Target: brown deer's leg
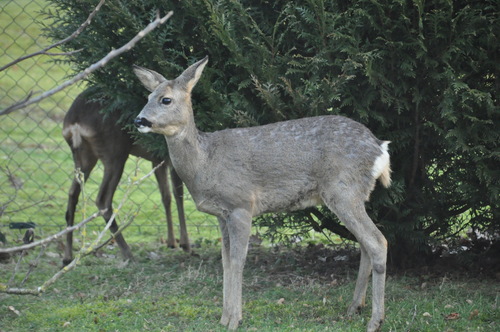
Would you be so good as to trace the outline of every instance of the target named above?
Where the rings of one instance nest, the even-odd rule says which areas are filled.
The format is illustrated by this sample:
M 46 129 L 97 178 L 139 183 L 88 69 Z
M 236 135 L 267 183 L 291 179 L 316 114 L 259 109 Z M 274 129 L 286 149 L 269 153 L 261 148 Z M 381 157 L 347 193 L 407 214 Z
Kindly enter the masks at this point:
M 84 174 L 84 181 L 86 181 L 97 162 L 97 158 L 87 144 L 84 142 L 77 148 L 72 148 L 72 152 L 75 166 L 75 170 L 78 169 Z M 66 223 L 68 227 L 73 226 L 74 224 L 75 212 L 81 190 L 81 186 L 75 178 L 72 182 L 68 196 L 68 202 L 66 214 Z M 71 232 L 66 235 L 66 243 L 63 260 L 63 266 L 68 265 L 73 259 L 72 251 L 73 249 L 73 233 Z
M 165 161 L 162 165 L 155 170 L 155 174 L 158 184 L 160 191 L 162 201 L 165 210 L 167 222 L 167 246 L 171 248 L 176 248 L 177 246 L 173 224 L 173 220 L 171 210 L 171 195 L 170 186 L 168 180 L 168 165 Z M 153 167 L 155 167 L 160 163 L 153 160 Z
M 172 166 L 171 168 L 171 177 L 173 185 L 174 197 L 175 198 L 180 226 L 180 245 L 183 250 L 189 253 L 191 250 L 187 228 L 186 223 L 184 208 L 183 201 L 183 183 L 176 172 Z
M 122 154 L 119 156 L 107 156 L 101 159 L 104 166 L 104 174 L 96 202 L 97 207 L 101 211 L 105 210 L 103 216 L 107 224 L 113 213 L 112 203 L 113 197 L 123 172 L 125 163 L 128 157 L 128 154 Z M 114 235 L 114 239 L 120 248 L 124 259 L 133 260 L 133 256 L 129 247 L 121 233 Z M 110 229 L 114 234 L 119 229 L 115 219 L 113 220 Z

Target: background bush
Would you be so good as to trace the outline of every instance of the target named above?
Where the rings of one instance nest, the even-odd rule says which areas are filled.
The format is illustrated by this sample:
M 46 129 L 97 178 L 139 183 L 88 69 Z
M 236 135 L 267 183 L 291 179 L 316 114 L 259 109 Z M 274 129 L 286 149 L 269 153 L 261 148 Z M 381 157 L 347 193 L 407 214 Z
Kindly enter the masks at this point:
M 396 249 L 390 251 L 391 262 L 400 264 L 423 256 L 435 241 L 460 236 L 465 228 L 499 231 L 500 168 L 498 143 L 500 139 L 498 96 L 499 86 L 499 39 L 498 4 L 494 1 L 327 1 L 315 0 L 281 1 L 250 0 L 234 1 L 191 0 L 183 1 L 136 0 L 128 1 L 109 0 L 82 36 L 66 46 L 67 50 L 82 49 L 70 60 L 77 70 L 82 69 L 131 38 L 159 12 L 175 11 L 172 19 L 149 35 L 132 50 L 88 79 L 96 97 L 110 99 L 109 112 L 120 110 L 124 126 L 131 127 L 131 121 L 144 105 L 147 93 L 134 77 L 131 68 L 135 64 L 156 70 L 170 78 L 176 77 L 186 66 L 209 54 L 210 62 L 194 93 L 195 117 L 199 128 L 209 131 L 228 127 L 249 126 L 319 114 L 342 114 L 364 123 L 381 139 L 390 140 L 394 185 L 388 190 L 375 189 L 369 204 L 370 214 Z M 273 234 L 284 227 L 295 227 L 295 233 L 324 228 L 349 238 L 343 226 L 326 209 L 313 208 L 295 213 L 265 215 L 257 221 L 262 225 L 268 225 Z M 47 27 L 47 35 L 60 39 L 74 31 L 97 1 L 83 0 L 53 0 L 53 10 L 48 13 L 57 23 Z M 158 154 L 166 155 L 164 139 L 156 135 L 140 135 L 140 141 Z

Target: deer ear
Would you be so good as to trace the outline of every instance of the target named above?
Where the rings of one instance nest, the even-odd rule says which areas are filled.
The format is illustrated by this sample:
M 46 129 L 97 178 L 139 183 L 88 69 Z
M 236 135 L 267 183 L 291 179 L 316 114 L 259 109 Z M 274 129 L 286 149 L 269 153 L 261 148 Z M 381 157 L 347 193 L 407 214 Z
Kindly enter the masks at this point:
M 166 81 L 166 79 L 160 74 L 152 70 L 137 66 L 134 65 L 134 69 L 133 67 L 134 72 L 146 89 L 152 92 L 156 89 L 157 86 Z
M 208 55 L 205 58 L 195 63 L 189 67 L 176 79 L 179 83 L 183 85 L 187 92 L 191 92 L 194 87 L 200 78 L 204 68 L 208 61 Z

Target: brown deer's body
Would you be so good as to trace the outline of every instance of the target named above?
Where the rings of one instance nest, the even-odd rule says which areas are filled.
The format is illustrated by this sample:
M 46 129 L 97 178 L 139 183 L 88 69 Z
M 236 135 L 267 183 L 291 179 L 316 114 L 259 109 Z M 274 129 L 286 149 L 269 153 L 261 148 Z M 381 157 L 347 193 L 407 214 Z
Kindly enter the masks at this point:
M 76 169 L 80 169 L 86 182 L 98 160 L 101 160 L 104 167 L 104 173 L 97 198 L 96 203 L 99 210 L 105 210 L 103 217 L 107 223 L 113 213 L 112 204 L 113 197 L 123 172 L 125 163 L 130 154 L 143 158 L 152 162 L 154 167 L 161 163 L 162 159 L 156 157 L 141 146 L 134 143 L 134 139 L 118 125 L 119 112 L 114 112 L 105 117 L 101 112 L 103 106 L 98 102 L 88 100 L 84 92 L 77 97 L 64 118 L 63 129 L 63 135 L 71 149 Z M 167 246 L 176 247 L 171 210 L 171 194 L 168 181 L 169 160 L 155 170 L 155 175 L 160 189 L 162 200 L 166 213 L 168 228 Z M 183 183 L 172 168 L 171 174 L 180 223 L 180 247 L 189 252 L 190 248 L 185 222 L 183 204 Z M 81 190 L 80 184 L 74 179 L 70 188 L 66 216 L 67 226 L 74 225 L 75 212 Z M 122 234 L 116 234 L 115 239 L 125 259 L 132 259 L 132 254 Z M 72 233 L 68 233 L 63 263 L 68 264 L 72 259 Z M 118 228 L 116 222 L 113 222 L 110 228 L 114 234 Z
M 229 129 L 208 133 L 199 132 L 195 125 L 191 101 L 191 93 L 207 62 L 206 58 L 189 67 L 176 80 L 168 80 L 156 72 L 138 67 L 134 71 L 146 88 L 151 91 L 148 102 L 134 121 L 140 132 L 155 132 L 165 135 L 172 163 L 194 199 L 198 209 L 218 217 L 222 235 L 222 257 L 224 273 L 223 310 L 221 323 L 232 329 L 237 328 L 242 317 L 242 274 L 248 246 L 252 218 L 263 213 L 294 210 L 316 205 L 324 204 L 337 215 L 358 240 L 361 252 L 361 262 L 353 300 L 347 314 L 352 315 L 365 305 L 365 298 L 369 277 L 373 270 L 373 303 L 372 316 L 366 330 L 371 332 L 379 329 L 384 319 L 384 301 L 387 247 L 387 241 L 366 213 L 365 204 L 378 178 L 386 188 L 390 183 L 390 165 L 387 141 L 378 140 L 365 126 L 342 116 L 324 116 L 280 122 L 258 127 Z

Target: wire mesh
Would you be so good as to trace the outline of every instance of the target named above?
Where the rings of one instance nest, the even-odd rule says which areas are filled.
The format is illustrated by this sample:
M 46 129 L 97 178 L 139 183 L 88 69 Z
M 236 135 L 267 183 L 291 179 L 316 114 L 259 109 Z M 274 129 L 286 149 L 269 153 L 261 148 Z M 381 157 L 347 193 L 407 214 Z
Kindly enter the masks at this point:
M 65 90 L 39 103 L 6 115 L 1 115 L 0 131 L 0 232 L 6 233 L 12 223 L 35 222 L 39 237 L 65 227 L 65 214 L 68 191 L 75 172 L 70 150 L 61 134 L 63 118 L 72 101 L 85 88 L 82 84 Z M 49 4 L 42 0 L 3 1 L 0 10 L 0 68 L 21 56 L 35 52 L 53 43 L 41 36 L 41 21 L 45 20 L 41 13 Z M 42 55 L 22 61 L 0 72 L 0 110 L 24 98 L 31 92 L 35 93 L 48 90 L 63 82 L 72 72 L 70 67 L 55 61 L 54 56 Z M 156 182 L 153 176 L 134 189 L 118 220 L 134 215 L 134 222 L 126 232 L 126 237 L 152 238 L 166 238 L 166 219 Z M 218 238 L 218 224 L 214 218 L 197 211 L 190 197 L 186 193 L 185 200 L 188 229 L 192 238 Z M 85 187 L 85 196 L 80 199 L 79 212 L 81 217 L 96 211 L 94 202 L 102 175 L 102 167 L 97 165 Z M 121 182 L 115 196 L 115 205 L 121 200 L 131 178 L 137 172 L 145 174 L 151 169 L 150 163 L 133 157 L 129 159 Z M 101 227 L 105 224 L 98 219 L 89 227 Z M 11 231 L 10 235 L 16 237 L 17 231 Z M 174 207 L 174 220 L 178 219 Z

